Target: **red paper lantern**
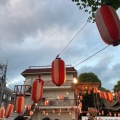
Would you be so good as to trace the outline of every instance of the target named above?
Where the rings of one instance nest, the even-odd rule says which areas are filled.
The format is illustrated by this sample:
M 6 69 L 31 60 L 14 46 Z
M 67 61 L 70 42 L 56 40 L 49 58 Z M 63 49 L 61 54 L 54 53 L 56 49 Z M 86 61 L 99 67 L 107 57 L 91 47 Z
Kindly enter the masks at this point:
M 47 100 L 45 100 L 44 103 L 45 106 L 48 105 L 49 101 Z
M 28 105 L 27 109 L 28 107 L 28 110 L 31 110 L 31 105 Z
M 88 90 L 92 91 L 92 86 L 90 86 L 89 85 Z
M 42 115 L 45 115 L 45 110 L 43 110 L 42 113 Z
M 63 100 L 64 98 L 65 97 L 61 94 L 60 93 L 59 99 Z
M 113 96 L 112 92 L 108 92 L 107 95 L 108 93 L 108 101 L 112 102 L 113 100 Z
M 98 89 L 96 88 L 94 88 L 93 91 L 93 93 L 98 93 Z
M 5 109 L 4 108 L 0 108 L 0 118 L 4 118 L 5 113 Z
M 103 99 L 107 100 L 108 96 L 107 98 L 107 93 L 105 92 L 103 92 Z
M 85 93 L 84 89 L 81 93 L 83 96 Z
M 13 111 L 14 105 L 12 104 L 8 104 L 5 112 L 5 116 L 6 118 L 10 117 L 10 116 Z
M 100 98 L 104 98 L 103 93 L 103 91 L 100 91 L 99 94 Z
M 33 115 L 33 111 L 31 110 L 29 114 L 31 115 L 29 116 Z
M 16 111 L 19 115 L 20 114 L 23 112 L 25 104 L 25 98 L 23 96 L 19 96 L 18 98 L 17 96 L 16 103 Z
M 67 111 L 70 112 L 70 108 L 67 108 Z
M 80 102 L 79 105 L 80 108 L 82 108 L 82 102 Z
M 102 111 L 102 115 L 104 115 L 104 111 Z
M 55 113 L 55 110 L 52 110 L 52 113 Z
M 84 91 L 85 89 L 85 87 L 83 86 L 81 86 L 81 90 Z
M 103 6 L 101 7 L 97 10 L 97 11 L 95 15 L 95 20 L 99 31 L 102 38 L 105 43 L 111 45 L 116 46 L 120 44 L 120 23 L 119 18 L 115 10 L 110 6 Z
M 91 94 L 91 92 L 92 91 L 88 90 L 88 94 Z
M 63 60 L 59 58 L 56 58 L 52 63 L 52 81 L 56 86 L 60 86 L 65 83 L 66 79 L 66 71 L 65 64 Z
M 78 88 L 75 89 L 75 94 L 78 95 Z
M 115 92 L 115 94 L 117 97 L 120 103 L 120 92 Z
M 43 89 L 44 82 L 40 77 L 34 81 L 32 85 L 31 96 L 32 100 L 37 103 L 42 99 Z

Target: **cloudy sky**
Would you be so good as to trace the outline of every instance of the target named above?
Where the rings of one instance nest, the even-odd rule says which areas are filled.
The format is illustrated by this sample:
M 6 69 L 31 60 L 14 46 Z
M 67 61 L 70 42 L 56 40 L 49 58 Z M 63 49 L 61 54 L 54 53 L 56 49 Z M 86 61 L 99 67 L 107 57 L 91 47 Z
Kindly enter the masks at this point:
M 65 61 L 66 65 L 71 65 L 77 69 L 79 74 L 86 72 L 91 72 L 95 73 L 102 82 L 102 86 L 110 90 L 112 90 L 114 86 L 120 78 L 120 59 L 119 55 L 120 51 L 120 46 L 114 47 L 110 46 L 98 54 L 86 61 L 78 65 L 77 64 L 84 60 L 98 51 L 102 49 L 107 46 L 102 40 L 99 33 L 95 23 L 86 23 L 88 18 L 89 14 L 84 12 L 84 10 L 79 10 L 78 6 L 70 0 L 71 1 L 65 0 L 0 0 L 0 63 L 6 63 L 8 59 L 7 82 L 12 86 L 19 84 L 23 84 L 24 79 L 21 75 L 21 73 L 30 66 L 39 66 L 50 65 L 57 55 L 60 54 L 60 57 Z M 79 33 L 74 39 L 75 34 L 86 24 L 86 25 Z M 70 41 L 72 41 L 65 50 L 61 54 L 61 52 Z M 120 11 L 118 10 L 117 12 L 120 17 Z

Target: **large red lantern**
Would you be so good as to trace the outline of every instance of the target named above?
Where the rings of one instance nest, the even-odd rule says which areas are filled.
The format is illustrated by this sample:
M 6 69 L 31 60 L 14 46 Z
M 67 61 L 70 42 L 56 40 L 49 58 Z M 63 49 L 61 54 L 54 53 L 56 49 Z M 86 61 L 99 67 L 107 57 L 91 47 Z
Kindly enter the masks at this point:
M 99 31 L 102 38 L 105 43 L 111 45 L 116 46 L 120 44 L 120 23 L 119 18 L 115 10 L 110 6 L 103 6 L 101 7 L 97 10 L 97 11 L 95 15 L 95 20 Z
M 0 118 L 4 118 L 5 110 L 4 108 L 0 108 Z
M 65 83 L 66 79 L 66 70 L 64 61 L 60 58 L 56 58 L 52 63 L 52 81 L 56 86 L 60 86 Z
M 43 89 L 44 82 L 40 77 L 39 75 L 39 78 L 34 81 L 32 85 L 31 96 L 32 100 L 37 103 L 42 99 Z
M 17 96 L 16 103 L 16 111 L 19 115 L 20 114 L 23 112 L 25 105 L 25 98 L 23 96 L 19 96 L 18 98 Z
M 14 105 L 12 104 L 8 104 L 5 112 L 5 116 L 6 118 L 10 117 L 10 116 L 13 111 Z

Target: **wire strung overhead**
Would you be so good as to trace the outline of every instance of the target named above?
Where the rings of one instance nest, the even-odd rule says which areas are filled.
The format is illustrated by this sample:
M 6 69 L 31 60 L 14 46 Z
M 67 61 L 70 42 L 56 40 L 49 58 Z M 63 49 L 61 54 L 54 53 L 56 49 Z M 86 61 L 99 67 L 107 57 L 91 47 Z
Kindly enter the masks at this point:
M 68 43 L 57 56 L 57 58 L 60 54 L 64 53 L 63 52 L 69 45 L 75 38 L 83 29 L 87 24 L 89 22 L 87 21 L 83 26 L 75 35 Z
M 74 67 L 76 67 L 82 63 L 93 57 L 97 54 L 110 46 L 111 45 L 109 45 L 105 47 L 93 54 L 87 58 L 75 65 Z

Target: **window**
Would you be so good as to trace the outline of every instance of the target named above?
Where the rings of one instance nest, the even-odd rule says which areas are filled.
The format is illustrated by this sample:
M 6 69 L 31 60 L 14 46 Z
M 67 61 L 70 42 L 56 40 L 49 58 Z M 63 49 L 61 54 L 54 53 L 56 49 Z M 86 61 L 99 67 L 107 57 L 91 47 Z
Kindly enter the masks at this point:
M 11 101 L 12 97 L 10 96 L 8 96 L 8 101 Z
M 3 95 L 3 99 L 7 99 L 8 96 L 5 94 Z

